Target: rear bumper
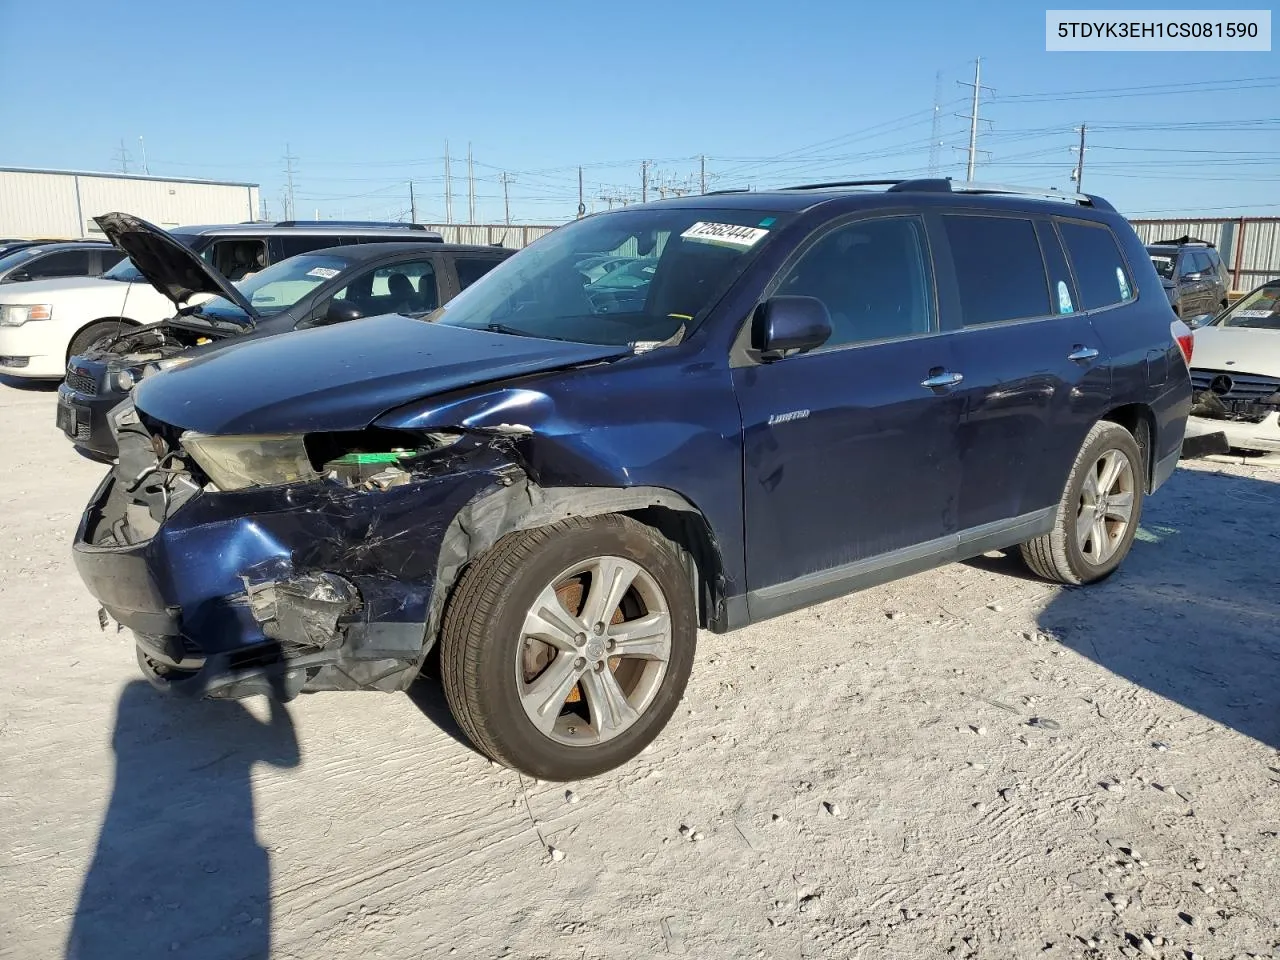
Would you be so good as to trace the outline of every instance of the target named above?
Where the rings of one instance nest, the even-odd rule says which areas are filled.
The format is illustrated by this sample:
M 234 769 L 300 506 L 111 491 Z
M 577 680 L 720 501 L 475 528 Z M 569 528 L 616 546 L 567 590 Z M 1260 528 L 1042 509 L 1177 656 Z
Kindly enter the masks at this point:
M 414 678 L 431 643 L 427 635 L 440 544 L 454 515 L 474 496 L 496 484 L 491 470 L 431 477 L 381 491 L 352 490 L 333 481 L 230 493 L 196 493 L 163 521 L 150 540 L 132 544 L 115 543 L 111 532 L 125 514 L 127 500 L 113 471 L 98 488 L 83 516 L 73 548 L 75 565 L 85 585 L 112 618 L 135 631 L 140 655 L 170 669 L 166 689 L 179 696 L 236 697 L 266 692 L 293 694 L 306 683 L 309 689 L 404 689 Z

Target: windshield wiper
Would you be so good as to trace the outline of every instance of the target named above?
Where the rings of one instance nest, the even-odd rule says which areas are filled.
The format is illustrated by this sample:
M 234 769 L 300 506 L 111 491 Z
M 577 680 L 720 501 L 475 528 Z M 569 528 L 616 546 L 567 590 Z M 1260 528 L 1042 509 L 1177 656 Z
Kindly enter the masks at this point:
M 564 341 L 567 338 L 538 334 L 534 334 L 524 330 L 508 326 L 501 323 L 492 322 L 486 325 L 486 329 L 491 332 L 496 332 L 511 335 L 541 339 Z

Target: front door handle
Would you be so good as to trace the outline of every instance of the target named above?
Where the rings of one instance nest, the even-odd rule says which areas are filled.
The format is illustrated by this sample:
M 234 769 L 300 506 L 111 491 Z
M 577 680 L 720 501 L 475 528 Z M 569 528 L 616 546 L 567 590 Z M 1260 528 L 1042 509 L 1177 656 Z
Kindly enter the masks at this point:
M 964 378 L 962 373 L 945 371 L 933 373 L 926 379 L 921 382 L 921 386 L 930 389 L 947 388 L 955 386 L 961 383 Z
M 1068 355 L 1068 359 L 1077 362 L 1085 362 L 1094 360 L 1100 355 L 1097 349 L 1080 345 L 1077 345 L 1073 351 Z

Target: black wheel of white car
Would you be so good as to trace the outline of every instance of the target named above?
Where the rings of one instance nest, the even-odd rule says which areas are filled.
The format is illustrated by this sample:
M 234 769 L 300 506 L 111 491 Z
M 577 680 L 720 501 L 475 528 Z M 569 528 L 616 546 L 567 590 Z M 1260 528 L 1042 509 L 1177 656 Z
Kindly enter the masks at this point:
M 475 746 L 494 760 L 541 779 L 565 781 L 594 776 L 627 762 L 656 737 L 679 704 L 692 666 L 697 630 L 696 606 L 688 571 L 679 549 L 655 530 L 628 517 L 567 518 L 551 526 L 507 535 L 464 573 L 447 606 L 440 641 L 440 670 L 451 713 Z
M 1051 532 L 1021 545 L 1021 555 L 1032 571 L 1044 578 L 1078 586 L 1102 580 L 1115 571 L 1130 549 L 1139 524 L 1145 489 L 1142 453 L 1132 434 L 1118 423 L 1100 422 L 1090 430 L 1072 469 Z
M 99 321 L 90 324 L 76 334 L 72 339 L 68 348 L 67 359 L 88 353 L 92 349 L 110 340 L 128 326 L 116 321 Z

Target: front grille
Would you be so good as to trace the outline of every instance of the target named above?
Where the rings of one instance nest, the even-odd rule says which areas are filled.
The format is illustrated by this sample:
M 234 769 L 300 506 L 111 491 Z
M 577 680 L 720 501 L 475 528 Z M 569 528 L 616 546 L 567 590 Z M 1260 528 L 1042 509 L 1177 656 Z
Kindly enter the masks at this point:
M 27 367 L 30 361 L 30 357 L 8 356 L 0 356 L 0 366 L 5 366 L 13 368 L 20 368 Z
M 1209 391 L 1222 400 L 1257 401 L 1266 400 L 1280 391 L 1280 378 L 1222 370 L 1192 369 L 1191 376 L 1194 389 L 1197 393 Z M 1216 380 L 1219 389 L 1213 389 Z M 1230 387 L 1223 392 L 1219 392 L 1224 387 Z
M 75 426 L 73 438 L 75 442 L 88 442 L 90 439 L 90 425 L 82 420 L 77 420 Z
M 95 379 L 72 368 L 68 368 L 65 379 L 66 384 L 72 391 L 85 396 L 96 396 L 98 391 L 97 383 Z

